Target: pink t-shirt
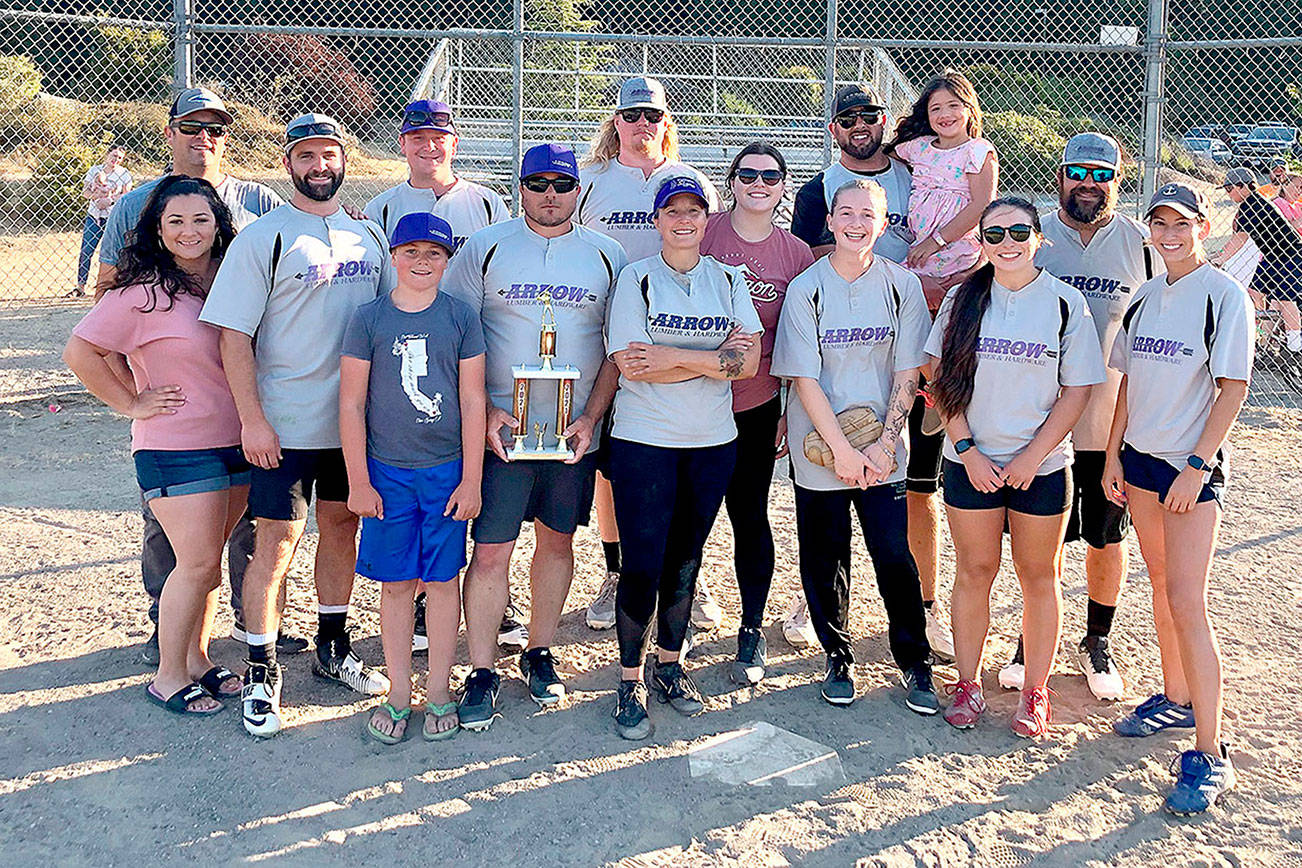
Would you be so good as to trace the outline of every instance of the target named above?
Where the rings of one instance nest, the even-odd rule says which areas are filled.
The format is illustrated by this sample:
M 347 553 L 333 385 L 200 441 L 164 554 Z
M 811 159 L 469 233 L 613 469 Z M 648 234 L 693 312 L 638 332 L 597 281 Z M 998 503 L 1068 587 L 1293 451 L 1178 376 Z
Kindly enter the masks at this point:
M 73 334 L 100 347 L 126 355 L 138 391 L 170 384 L 180 385 L 187 400 L 173 415 L 162 414 L 132 423 L 132 450 L 192 450 L 232 446 L 241 443 L 241 428 L 236 408 L 221 364 L 218 329 L 197 320 L 204 301 L 191 295 L 179 295 L 168 310 L 166 295 L 159 290 L 156 309 L 143 313 L 142 309 L 150 306 L 150 295 L 143 286 L 133 286 L 107 293 L 74 328 Z
M 722 263 L 739 268 L 747 282 L 754 305 L 764 328 L 761 341 L 761 357 L 756 377 L 733 382 L 733 410 L 738 412 L 758 407 L 774 397 L 779 391 L 780 381 L 770 374 L 777 323 L 790 280 L 815 263 L 809 247 L 789 232 L 776 227 L 770 236 L 761 242 L 749 242 L 738 236 L 731 224 L 729 213 L 723 212 L 710 217 L 700 251 Z

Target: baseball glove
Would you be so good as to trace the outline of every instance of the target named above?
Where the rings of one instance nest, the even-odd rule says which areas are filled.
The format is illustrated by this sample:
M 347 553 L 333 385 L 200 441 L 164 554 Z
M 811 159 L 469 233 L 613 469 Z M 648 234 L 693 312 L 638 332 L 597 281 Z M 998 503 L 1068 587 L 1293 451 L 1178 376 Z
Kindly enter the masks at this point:
M 868 407 L 852 407 L 837 414 L 838 423 L 852 446 L 861 451 L 878 440 L 883 430 L 883 425 Z M 803 442 L 803 452 L 808 461 L 816 465 L 829 468 L 834 466 L 833 452 L 815 428 L 807 434 Z

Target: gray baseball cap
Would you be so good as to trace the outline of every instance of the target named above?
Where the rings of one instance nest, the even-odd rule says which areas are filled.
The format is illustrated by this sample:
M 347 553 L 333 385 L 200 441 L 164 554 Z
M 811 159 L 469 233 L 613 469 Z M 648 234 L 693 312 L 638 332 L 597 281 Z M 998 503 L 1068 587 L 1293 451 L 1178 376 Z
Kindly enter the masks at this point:
M 1246 186 L 1254 189 L 1257 185 L 1257 179 L 1255 173 L 1250 169 L 1246 167 L 1234 167 L 1227 171 L 1222 186 Z
M 288 155 L 296 144 L 307 139 L 322 138 L 333 141 L 343 147 L 347 146 L 342 125 L 333 119 L 323 114 L 310 113 L 297 117 L 286 125 L 284 150 Z
M 621 86 L 616 111 L 634 108 L 651 108 L 667 111 L 666 93 L 663 84 L 654 78 L 646 77 L 634 77 L 624 81 Z
M 224 123 L 229 124 L 233 123 L 233 117 L 217 94 L 203 87 L 192 87 L 181 91 L 177 96 L 169 109 L 169 120 L 175 120 L 200 111 L 211 111 L 217 114 Z
M 1084 132 L 1076 135 L 1069 139 L 1064 149 L 1060 165 L 1075 165 L 1094 166 L 1119 170 L 1121 165 L 1121 149 L 1116 139 L 1105 134 L 1094 132 Z
M 1200 192 L 1186 184 L 1176 182 L 1166 184 L 1159 188 L 1150 201 L 1144 215 L 1148 218 L 1159 207 L 1169 207 L 1191 219 L 1206 218 L 1211 214 L 1207 198 Z

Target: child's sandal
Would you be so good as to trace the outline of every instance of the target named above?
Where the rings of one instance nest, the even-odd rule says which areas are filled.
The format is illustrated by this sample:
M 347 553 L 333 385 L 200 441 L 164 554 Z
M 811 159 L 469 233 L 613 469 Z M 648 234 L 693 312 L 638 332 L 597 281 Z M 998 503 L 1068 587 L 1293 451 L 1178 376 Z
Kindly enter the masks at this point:
M 411 714 L 411 707 L 399 710 L 386 701 L 380 704 L 368 717 L 365 730 L 367 735 L 376 741 L 386 745 L 395 745 L 401 742 L 406 737 L 407 723 Z M 386 733 L 376 727 L 374 723 L 375 712 L 384 710 L 394 724 L 403 724 L 401 730 L 391 734 Z
M 459 724 L 448 729 L 440 731 L 430 729 L 431 721 L 436 725 L 447 718 L 457 715 L 458 705 L 454 700 L 443 704 L 427 703 L 425 716 L 422 729 L 422 735 L 426 741 L 439 741 L 453 738 L 459 730 Z

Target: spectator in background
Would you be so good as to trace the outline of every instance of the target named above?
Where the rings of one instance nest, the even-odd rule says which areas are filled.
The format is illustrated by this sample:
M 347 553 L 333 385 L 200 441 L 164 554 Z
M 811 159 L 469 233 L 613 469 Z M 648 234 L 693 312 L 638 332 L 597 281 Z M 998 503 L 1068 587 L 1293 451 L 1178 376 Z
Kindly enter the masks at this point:
M 132 174 L 121 164 L 126 154 L 124 148 L 119 145 L 113 145 L 107 150 L 103 163 L 89 168 L 84 179 L 82 194 L 88 201 L 88 212 L 84 222 L 76 287 L 64 297 L 81 297 L 85 295 L 85 287 L 95 251 L 99 244 L 112 208 L 119 198 L 131 189 L 133 182 Z

